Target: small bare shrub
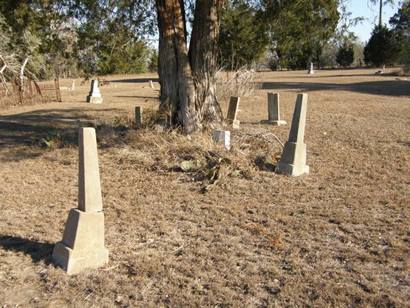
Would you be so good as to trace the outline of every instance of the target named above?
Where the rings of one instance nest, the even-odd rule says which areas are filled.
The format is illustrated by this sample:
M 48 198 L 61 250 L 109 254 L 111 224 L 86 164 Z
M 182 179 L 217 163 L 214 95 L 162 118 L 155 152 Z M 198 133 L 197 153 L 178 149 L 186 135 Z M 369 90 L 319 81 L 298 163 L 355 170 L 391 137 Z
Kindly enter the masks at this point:
M 221 68 L 216 74 L 217 82 L 217 96 L 220 101 L 224 100 L 228 100 L 232 96 L 238 96 L 236 97 L 244 96 L 248 96 L 252 94 L 255 88 L 254 78 L 256 73 L 254 69 L 248 69 L 247 67 L 243 67 L 238 70 L 232 73 L 227 72 L 223 72 Z

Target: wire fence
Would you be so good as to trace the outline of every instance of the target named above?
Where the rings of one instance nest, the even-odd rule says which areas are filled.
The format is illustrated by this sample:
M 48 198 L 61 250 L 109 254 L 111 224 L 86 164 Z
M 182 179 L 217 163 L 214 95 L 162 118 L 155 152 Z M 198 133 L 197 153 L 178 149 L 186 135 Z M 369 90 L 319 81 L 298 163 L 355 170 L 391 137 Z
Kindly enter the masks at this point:
M 22 86 L 21 81 L 15 79 L 10 82 L 0 84 L 0 108 L 5 107 L 21 105 L 27 105 L 52 102 L 61 102 L 61 94 L 58 79 L 51 81 L 39 82 L 29 79 L 25 79 Z

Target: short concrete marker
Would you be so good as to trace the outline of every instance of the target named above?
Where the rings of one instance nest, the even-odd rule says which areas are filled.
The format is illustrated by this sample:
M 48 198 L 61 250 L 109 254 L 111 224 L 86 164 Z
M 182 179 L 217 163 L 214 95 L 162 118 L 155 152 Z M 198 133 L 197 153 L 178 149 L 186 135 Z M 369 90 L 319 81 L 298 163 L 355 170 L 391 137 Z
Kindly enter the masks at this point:
M 279 93 L 268 93 L 268 119 L 267 123 L 278 126 L 287 124 L 286 121 L 280 119 L 280 98 Z
M 310 64 L 310 69 L 309 67 L 308 74 L 310 75 L 314 75 L 315 73 L 314 69 L 314 65 L 312 61 Z
M 149 82 L 151 89 L 155 89 L 154 85 L 152 80 L 149 80 Z
M 231 97 L 229 103 L 227 115 L 227 120 L 228 124 L 233 125 L 231 126 L 235 129 L 239 129 L 240 125 L 240 121 L 238 120 L 237 119 L 237 115 L 239 108 L 240 97 Z
M 96 136 L 94 128 L 79 128 L 79 193 L 78 208 L 70 210 L 67 222 L 65 228 L 62 241 L 57 243 L 54 248 L 52 256 L 53 262 L 64 269 L 69 275 L 78 273 L 88 268 L 97 268 L 108 262 L 108 251 L 105 247 L 104 242 L 104 214 L 102 211 L 102 202 L 98 162 Z
M 92 80 L 91 83 L 91 88 L 88 96 L 87 97 L 87 102 L 92 103 L 101 103 L 103 102 L 103 98 L 102 98 L 98 83 L 98 80 Z
M 136 106 L 135 109 L 135 124 L 137 129 L 140 129 L 142 126 L 142 118 L 143 108 L 139 106 Z
M 306 119 L 308 96 L 307 94 L 299 94 L 297 98 L 288 141 L 285 143 L 282 155 L 275 169 L 275 173 L 291 175 L 292 176 L 298 176 L 309 172 L 309 166 L 306 165 L 306 145 L 304 142 L 304 138 Z
M 222 144 L 228 151 L 230 148 L 230 131 L 226 131 L 216 130 L 213 133 L 213 140 L 215 143 Z

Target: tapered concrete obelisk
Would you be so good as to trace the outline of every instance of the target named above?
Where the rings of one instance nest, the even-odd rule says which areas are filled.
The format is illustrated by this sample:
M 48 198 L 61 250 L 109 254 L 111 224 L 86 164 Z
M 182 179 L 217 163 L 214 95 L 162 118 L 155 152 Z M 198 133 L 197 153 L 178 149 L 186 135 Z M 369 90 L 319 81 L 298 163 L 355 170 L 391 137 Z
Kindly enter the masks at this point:
M 98 83 L 98 80 L 92 80 L 91 83 L 91 88 L 88 96 L 87 97 L 87 102 L 92 103 L 101 103 L 103 102 L 103 98 L 102 98 Z
M 65 228 L 62 241 L 57 243 L 54 248 L 52 256 L 54 263 L 60 266 L 69 274 L 76 274 L 87 268 L 96 268 L 101 266 L 108 262 L 108 251 L 104 245 L 104 214 L 102 211 L 102 202 L 98 161 L 97 150 L 96 136 L 94 128 L 80 128 L 79 133 L 79 185 L 78 208 L 70 210 L 67 222 Z
M 291 128 L 288 141 L 285 144 L 282 155 L 275 170 L 276 173 L 298 176 L 309 172 L 309 166 L 306 165 L 306 145 L 304 142 L 304 138 L 306 119 L 308 96 L 307 94 L 299 94 L 297 98 L 292 121 Z
M 287 125 L 286 121 L 282 120 L 281 121 L 280 112 L 280 98 L 279 93 L 268 93 L 268 123 L 271 124 L 279 126 L 282 125 Z

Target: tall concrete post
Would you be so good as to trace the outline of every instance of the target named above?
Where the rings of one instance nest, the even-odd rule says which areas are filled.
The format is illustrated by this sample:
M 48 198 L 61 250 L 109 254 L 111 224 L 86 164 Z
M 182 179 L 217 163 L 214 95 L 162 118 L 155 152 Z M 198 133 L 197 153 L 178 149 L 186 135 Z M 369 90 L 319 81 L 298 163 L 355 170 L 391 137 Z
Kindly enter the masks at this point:
M 104 214 L 102 211 L 102 202 L 98 161 L 95 128 L 80 128 L 79 133 L 79 185 L 78 208 L 70 210 L 63 235 L 63 239 L 55 245 L 52 256 L 54 263 L 61 267 L 69 274 L 76 274 L 88 268 L 97 268 L 108 262 L 108 251 L 105 247 L 104 242 Z
M 282 155 L 275 170 L 276 173 L 298 176 L 309 172 L 309 166 L 306 165 L 306 144 L 304 143 L 304 139 L 306 120 L 308 96 L 307 94 L 299 94 L 297 98 L 292 121 L 291 128 L 288 141 L 285 144 Z

